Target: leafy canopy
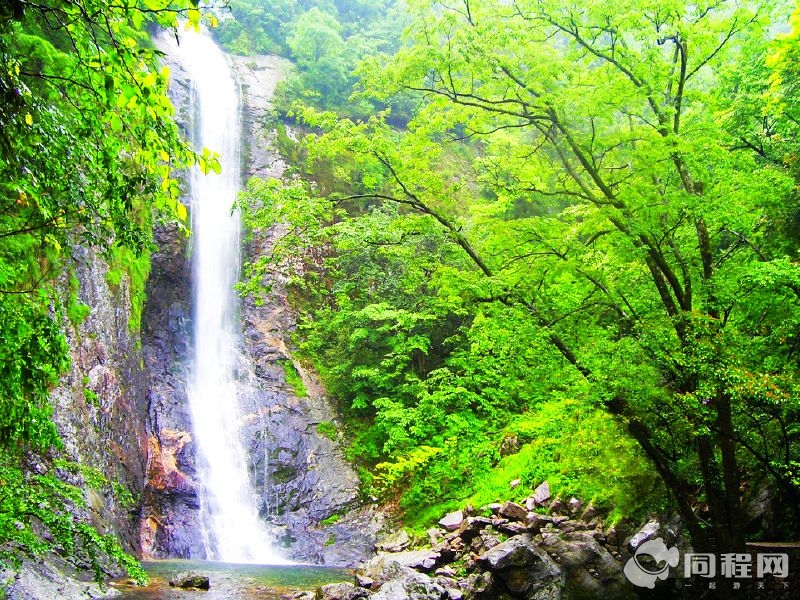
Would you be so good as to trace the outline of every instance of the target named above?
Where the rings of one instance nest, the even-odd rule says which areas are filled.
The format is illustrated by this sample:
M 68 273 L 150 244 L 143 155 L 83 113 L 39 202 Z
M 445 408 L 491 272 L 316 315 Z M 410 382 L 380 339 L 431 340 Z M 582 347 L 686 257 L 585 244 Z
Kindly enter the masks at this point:
M 48 394 L 68 365 L 68 349 L 59 323 L 80 323 L 90 309 L 76 301 L 74 291 L 56 283 L 79 245 L 107 253 L 110 261 L 123 254 L 135 260 L 130 272 L 146 272 L 136 260 L 148 251 L 153 216 L 184 221 L 187 211 L 180 203 L 176 171 L 198 160 L 211 169 L 217 165 L 210 152 L 198 157 L 181 138 L 167 94 L 168 69 L 160 66 L 146 30 L 152 27 L 177 27 L 180 16 L 196 27 L 201 18 L 196 2 L 79 0 L 12 1 L 0 5 L 0 491 L 0 559 L 5 563 L 21 553 L 36 555 L 52 550 L 81 559 L 102 578 L 105 553 L 141 580 L 145 575 L 112 536 L 101 536 L 89 526 L 81 491 L 67 467 L 53 464 L 54 454 L 61 446 L 52 417 Z M 97 487 L 115 487 L 107 480 Z
M 599 408 L 625 428 L 665 484 L 697 547 L 730 552 L 744 547 L 743 490 L 768 483 L 787 499 L 785 519 L 796 525 L 797 489 L 797 331 L 799 311 L 796 152 L 792 110 L 797 32 L 774 39 L 770 29 L 788 16 L 787 5 L 755 1 L 702 3 L 667 0 L 633 2 L 623 6 L 558 0 L 522 0 L 515 2 L 417 2 L 404 47 L 394 57 L 376 56 L 359 67 L 364 97 L 387 103 L 400 96 L 417 98 L 418 108 L 405 131 L 392 129 L 385 113 L 359 123 L 300 108 L 300 120 L 323 133 L 309 137 L 305 151 L 310 161 L 336 178 L 316 186 L 253 184 L 254 225 L 284 218 L 296 225 L 282 249 L 306 255 L 305 280 L 323 284 L 319 306 L 307 309 L 310 351 L 366 420 L 365 435 L 380 456 L 395 455 L 416 465 L 437 463 L 447 420 L 478 418 L 459 432 L 458 444 L 488 432 L 562 393 L 580 401 L 586 415 Z M 501 343 L 489 350 L 491 358 L 476 362 L 480 347 L 461 341 L 487 314 L 515 342 L 506 354 Z M 472 373 L 474 387 L 464 385 L 463 373 Z M 426 320 L 443 329 L 437 340 Z M 470 358 L 456 362 L 463 347 Z

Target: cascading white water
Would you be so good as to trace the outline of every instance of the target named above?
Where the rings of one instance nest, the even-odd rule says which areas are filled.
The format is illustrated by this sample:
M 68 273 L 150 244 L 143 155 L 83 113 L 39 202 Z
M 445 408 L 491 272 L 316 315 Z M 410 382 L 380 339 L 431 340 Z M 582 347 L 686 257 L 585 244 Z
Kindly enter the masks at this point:
M 240 358 L 241 339 L 234 285 L 239 275 L 240 221 L 232 206 L 240 187 L 239 169 L 240 105 L 237 85 L 227 58 L 206 33 L 185 32 L 181 35 L 179 57 L 189 72 L 193 88 L 195 144 L 198 149 L 206 147 L 221 154 L 222 174 L 203 175 L 196 167 L 191 176 L 194 319 L 194 352 L 188 389 L 195 438 L 198 450 L 198 473 L 202 487 L 201 508 L 207 557 L 227 562 L 273 564 L 283 562 L 271 548 L 269 532 L 258 514 L 256 497 L 251 485 L 240 434 L 241 416 L 239 408 L 240 387 L 236 377 L 236 366 Z

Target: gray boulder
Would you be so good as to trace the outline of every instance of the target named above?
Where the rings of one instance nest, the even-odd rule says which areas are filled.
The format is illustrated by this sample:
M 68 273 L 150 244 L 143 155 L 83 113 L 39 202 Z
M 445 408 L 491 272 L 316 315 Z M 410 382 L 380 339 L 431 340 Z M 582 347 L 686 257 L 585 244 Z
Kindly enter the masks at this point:
M 501 532 L 505 533 L 512 536 L 528 532 L 529 530 L 528 526 L 517 522 L 508 522 L 497 525 L 497 529 Z
M 372 589 L 379 587 L 384 583 L 397 577 L 399 573 L 411 571 L 416 573 L 415 568 L 421 568 L 424 563 L 424 570 L 431 570 L 435 567 L 428 560 L 438 557 L 438 553 L 424 550 L 390 554 L 382 554 L 372 558 L 360 569 L 358 576 L 372 580 Z
M 355 579 L 357 586 L 364 588 L 371 589 L 374 583 L 373 579 L 364 575 L 357 574 Z
M 354 600 L 367 597 L 369 593 L 365 589 L 349 583 L 335 583 L 322 586 L 316 590 L 315 600 Z
M 208 576 L 192 571 L 188 571 L 186 572 L 181 572 L 170 578 L 168 582 L 170 586 L 185 589 L 193 589 L 210 590 L 210 580 Z
M 530 534 L 522 534 L 511 538 L 489 549 L 478 558 L 478 562 L 485 568 L 496 571 L 510 567 L 528 567 L 541 561 L 543 553 L 534 545 L 534 536 Z
M 374 600 L 441 600 L 447 597 L 445 589 L 426 575 L 404 566 L 394 561 L 388 561 L 384 565 L 377 579 L 384 581 L 379 591 L 370 597 Z
M 445 533 L 442 529 L 435 527 L 427 529 L 426 533 L 428 536 L 430 545 L 434 545 L 438 543 Z
M 545 481 L 537 487 L 534 491 L 532 497 L 535 505 L 541 506 L 545 504 L 551 497 L 551 492 L 549 484 L 547 481 Z
M 389 581 L 384 584 L 379 591 L 371 596 L 372 599 L 383 600 L 409 600 L 409 595 L 400 581 Z
M 533 534 L 522 534 L 511 538 L 488 550 L 477 559 L 480 565 L 494 572 L 494 576 L 502 580 L 509 591 L 517 596 L 533 600 L 560 599 L 564 580 L 562 570 L 551 557 L 538 546 Z
M 440 553 L 432 550 L 417 550 L 396 553 L 382 554 L 369 560 L 364 569 L 364 574 L 368 577 L 378 580 L 380 574 L 389 562 L 394 562 L 402 566 L 423 571 L 432 571 L 436 566 L 440 558 Z
M 461 524 L 457 530 L 458 534 L 463 540 L 468 541 L 480 534 L 481 530 L 486 527 L 493 524 L 493 520 L 485 517 L 467 517 Z
M 563 571 L 565 579 L 565 595 L 570 598 L 602 598 L 610 600 L 625 600 L 637 597 L 624 575 L 621 563 L 614 558 L 604 546 L 600 545 L 591 532 L 575 532 L 546 537 L 541 543 L 542 549 L 547 552 Z
M 580 518 L 587 522 L 593 519 L 598 516 L 598 511 L 591 501 L 583 512 Z
M 494 581 L 491 572 L 483 572 L 481 573 L 473 573 L 465 579 L 461 580 L 461 587 L 464 597 L 476 600 L 494 600 L 497 596 L 494 591 Z
M 454 511 L 444 516 L 438 523 L 440 526 L 449 531 L 454 531 L 458 529 L 464 519 L 464 515 L 462 511 Z
M 516 597 L 520 597 L 532 600 L 560 600 L 562 596 L 563 579 L 557 565 L 551 565 L 546 569 L 537 569 L 534 573 L 525 568 L 512 568 L 499 573 L 498 577 L 502 579 L 507 589 Z
M 644 525 L 637 533 L 632 536 L 628 542 L 629 547 L 634 551 L 645 542 L 654 538 L 658 535 L 661 525 L 658 521 L 653 519 Z
M 527 517 L 528 512 L 526 508 L 516 503 L 508 501 L 503 504 L 499 510 L 500 515 L 511 520 L 520 521 L 525 521 Z
M 411 540 L 405 529 L 401 529 L 378 542 L 375 546 L 376 549 L 380 551 L 391 552 L 399 552 L 410 546 Z
M 567 505 L 571 515 L 575 515 L 579 512 L 582 507 L 582 501 L 572 496 Z

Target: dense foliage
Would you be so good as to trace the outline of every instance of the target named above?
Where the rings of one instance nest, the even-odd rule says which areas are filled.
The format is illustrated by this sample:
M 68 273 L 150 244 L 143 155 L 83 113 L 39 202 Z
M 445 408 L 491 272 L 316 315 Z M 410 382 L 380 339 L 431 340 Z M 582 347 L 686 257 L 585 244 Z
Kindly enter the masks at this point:
M 477 494 L 497 474 L 523 476 L 528 484 L 560 473 L 565 492 L 599 494 L 597 482 L 629 462 L 628 489 L 647 505 L 648 473 L 657 475 L 699 549 L 722 552 L 742 549 L 746 536 L 765 533 L 748 529 L 743 507 L 749 494 L 768 485 L 784 512 L 778 534 L 793 537 L 800 507 L 797 385 L 800 312 L 797 99 L 798 12 L 786 34 L 790 6 L 765 2 L 695 2 L 660 0 L 613 5 L 565 0 L 522 0 L 511 3 L 467 1 L 414 3 L 404 47 L 393 56 L 378 55 L 359 66 L 363 98 L 390 106 L 394 98 L 414 98 L 418 108 L 402 132 L 389 125 L 389 110 L 362 122 L 297 107 L 295 116 L 319 133 L 307 137 L 301 152 L 314 182 L 253 182 L 246 197 L 253 227 L 286 220 L 294 225 L 273 254 L 250 265 L 253 291 L 263 272 L 290 255 L 306 259 L 296 281 L 307 356 L 320 365 L 331 391 L 344 401 L 355 454 L 369 467 L 375 489 L 401 491 L 404 509 Z M 514 435 L 521 448 L 500 460 L 501 440 Z M 637 444 L 608 453 L 623 433 Z M 591 464 L 598 472 L 580 473 L 579 464 Z
M 360 102 L 350 98 L 356 79 L 354 72 L 357 63 L 366 56 L 397 51 L 401 31 L 407 20 L 406 13 L 392 0 L 338 0 L 334 2 L 311 0 L 239 0 L 230 3 L 229 10 L 221 10 L 219 25 L 213 34 L 228 51 L 239 54 L 275 53 L 293 60 L 293 69 L 287 80 L 279 85 L 278 103 L 286 105 L 300 98 L 319 107 L 334 107 L 346 114 L 368 115 L 374 110 L 374 104 Z
M 102 577 L 105 557 L 111 556 L 138 578 L 145 575 L 112 537 L 99 535 L 83 519 L 81 484 L 91 479 L 97 489 L 117 489 L 99 474 L 71 473 L 75 468 L 52 460 L 61 443 L 51 417 L 49 393 L 70 361 L 61 327 L 67 317 L 73 325 L 83 321 L 91 308 L 78 302 L 71 285 L 62 284 L 73 248 L 80 244 L 107 254 L 114 275 L 120 269 L 140 284 L 133 292 L 140 294 L 147 268 L 136 261 L 148 251 L 153 211 L 165 216 L 185 217 L 173 171 L 195 160 L 194 154 L 181 141 L 166 90 L 169 71 L 159 67 L 145 27 L 155 24 L 174 28 L 180 14 L 197 24 L 201 14 L 189 5 L 158 0 L 113 3 L 106 0 L 17 0 L 0 5 L 0 565 L 22 553 L 38 555 L 51 550 L 82 558 Z

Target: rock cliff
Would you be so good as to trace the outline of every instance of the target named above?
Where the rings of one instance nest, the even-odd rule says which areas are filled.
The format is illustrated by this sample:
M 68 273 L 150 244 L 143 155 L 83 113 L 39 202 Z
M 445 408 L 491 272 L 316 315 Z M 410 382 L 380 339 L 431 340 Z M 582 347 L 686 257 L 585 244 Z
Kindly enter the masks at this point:
M 268 521 L 287 559 L 331 565 L 353 565 L 372 552 L 376 531 L 382 524 L 381 517 L 368 508 L 359 507 L 357 475 L 344 459 L 336 441 L 318 431 L 320 424 L 333 424 L 336 416 L 319 383 L 291 356 L 289 336 L 295 327 L 295 317 L 288 304 L 280 272 L 263 282 L 272 287 L 272 293 L 263 305 L 246 298 L 242 303 L 244 362 L 238 369 L 246 390 L 242 400 L 243 441 L 250 460 L 250 473 L 259 496 L 261 516 Z M 157 234 L 158 252 L 154 253 L 143 322 L 143 344 L 148 380 L 148 466 L 140 533 L 145 557 L 205 557 L 197 513 L 199 508 L 195 452 L 186 388 L 191 331 L 191 289 L 188 244 L 177 230 L 161 229 Z M 275 57 L 239 57 L 235 63 L 243 95 L 243 175 L 268 177 L 280 175 L 285 167 L 271 146 L 269 129 L 265 127 L 273 91 L 286 65 Z M 172 65 L 174 100 L 183 119 L 190 117 L 188 86 L 179 65 Z M 279 230 L 252 232 L 246 254 L 269 252 Z M 305 389 L 296 389 L 287 382 L 287 373 L 299 373 Z
M 118 279 L 109 275 L 111 267 L 100 253 L 84 248 L 76 248 L 68 264 L 64 285 L 73 295 L 73 300 L 91 308 L 88 316 L 78 324 L 65 319 L 64 328 L 71 354 L 71 367 L 53 393 L 54 418 L 65 445 L 66 458 L 100 470 L 109 480 L 123 485 L 137 501 L 143 492 L 145 459 L 147 454 L 145 427 L 145 381 L 139 334 L 131 323 L 132 307 L 130 279 L 126 274 Z M 136 554 L 141 550 L 136 532 L 137 514 L 128 507 L 120 505 L 112 494 L 103 495 L 88 491 L 93 523 L 104 533 L 115 533 L 127 550 Z
M 114 534 L 128 553 L 137 554 L 141 551 L 138 533 L 138 503 L 143 493 L 147 452 L 145 391 L 146 383 L 132 301 L 131 280 L 122 267 L 112 268 L 102 252 L 77 246 L 66 262 L 56 288 L 61 296 L 82 310 L 63 320 L 62 327 L 70 349 L 71 366 L 52 393 L 53 417 L 64 445 L 57 457 L 97 471 L 113 485 L 90 485 L 80 471 L 60 473 L 62 479 L 85 489 L 86 509 L 74 509 L 102 534 Z M 49 555 L 40 560 L 24 559 L 18 569 L 0 572 L 1 588 L 9 599 L 40 600 L 111 597 L 115 592 L 88 582 L 85 571 L 89 568 L 78 555 L 66 560 L 55 555 Z M 108 575 L 123 575 L 114 565 L 104 564 Z M 130 493 L 134 505 L 122 501 L 128 495 L 118 493 L 123 489 Z M 33 464 L 31 468 L 38 472 L 41 465 Z
M 131 280 L 123 264 L 112 268 L 102 252 L 77 246 L 67 261 L 60 282 L 61 294 L 88 311 L 75 320 L 64 319 L 63 328 L 70 348 L 71 366 L 53 392 L 54 418 L 65 445 L 62 457 L 102 472 L 108 480 L 130 492 L 135 505 L 124 504 L 113 491 L 87 490 L 87 517 L 101 533 L 114 533 L 127 551 L 144 557 L 204 557 L 198 514 L 199 504 L 195 454 L 186 387 L 191 338 L 190 240 L 176 226 L 158 225 L 140 332 Z M 278 273 L 274 275 L 274 294 L 263 306 L 246 299 L 241 305 L 246 360 L 241 373 L 247 384 L 243 431 L 253 479 L 260 494 L 260 509 L 289 559 L 331 565 L 352 565 L 371 554 L 383 517 L 358 502 L 358 477 L 343 458 L 336 441 L 321 433 L 318 426 L 335 422 L 335 414 L 319 383 L 291 356 L 289 336 L 296 324 Z M 272 93 L 285 65 L 275 57 L 239 59 L 237 65 L 244 95 L 243 110 L 246 154 L 242 166 L 243 175 L 278 176 L 285 166 L 271 149 L 269 130 L 264 126 Z M 75 567 L 53 557 L 42 563 L 26 561 L 17 572 L 0 572 L 8 597 L 32 599 L 106 597 L 115 593 L 81 581 Z M 179 120 L 188 130 L 190 87 L 179 64 L 172 64 L 174 100 Z M 253 232 L 246 253 L 268 252 L 279 231 Z M 294 389 L 286 380 L 287 369 L 300 373 L 306 392 Z

